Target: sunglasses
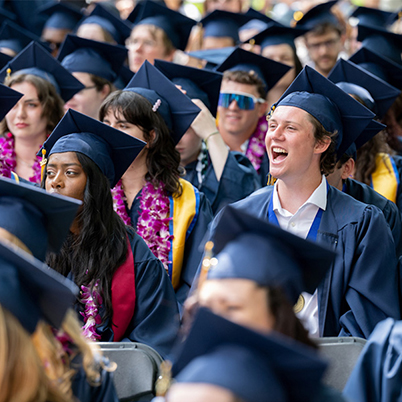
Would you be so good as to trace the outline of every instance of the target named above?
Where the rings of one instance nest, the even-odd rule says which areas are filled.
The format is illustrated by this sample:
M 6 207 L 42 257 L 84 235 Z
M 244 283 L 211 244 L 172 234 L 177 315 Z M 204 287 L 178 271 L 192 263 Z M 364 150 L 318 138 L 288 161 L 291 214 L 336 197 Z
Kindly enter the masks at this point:
M 253 110 L 255 106 L 255 103 L 263 103 L 266 101 L 261 98 L 257 98 L 249 94 L 239 92 L 235 93 L 227 93 L 221 92 L 219 96 L 219 100 L 218 105 L 225 108 L 228 108 L 230 104 L 234 101 L 236 101 L 238 108 L 242 110 Z

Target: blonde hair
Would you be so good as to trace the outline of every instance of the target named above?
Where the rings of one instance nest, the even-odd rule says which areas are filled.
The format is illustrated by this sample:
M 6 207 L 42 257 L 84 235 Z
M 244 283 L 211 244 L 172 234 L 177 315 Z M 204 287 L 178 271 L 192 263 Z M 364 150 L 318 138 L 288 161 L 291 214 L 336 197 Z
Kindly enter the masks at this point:
M 28 333 L 14 316 L 0 305 L 0 402 L 62 402 L 69 401 L 48 379 Z
M 58 385 L 58 387 L 67 397 L 72 398 L 72 378 L 78 370 L 81 365 L 84 369 L 88 383 L 93 386 L 99 386 L 101 382 L 100 368 L 113 372 L 116 368 L 116 364 L 111 364 L 106 367 L 100 358 L 100 348 L 95 344 L 88 343 L 81 333 L 81 326 L 74 311 L 71 308 L 67 313 L 63 322 L 62 327 L 55 336 L 49 325 L 44 322 L 40 322 L 37 327 L 35 332 L 32 336 L 33 342 L 39 356 L 45 368 L 45 372 L 50 380 Z M 65 351 L 58 337 L 63 337 L 66 335 L 70 339 L 72 351 L 69 353 Z M 76 364 L 71 362 L 77 355 L 81 355 L 82 363 Z

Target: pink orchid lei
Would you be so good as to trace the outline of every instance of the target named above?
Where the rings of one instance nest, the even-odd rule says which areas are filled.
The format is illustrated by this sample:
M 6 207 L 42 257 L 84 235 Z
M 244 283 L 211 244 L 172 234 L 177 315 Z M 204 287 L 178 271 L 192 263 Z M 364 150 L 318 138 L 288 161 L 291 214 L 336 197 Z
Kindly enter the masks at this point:
M 268 127 L 268 125 L 265 114 L 259 120 L 256 129 L 251 137 L 250 137 L 247 149 L 245 154 L 251 162 L 256 171 L 258 172 L 261 166 L 263 156 L 266 152 L 265 139 Z
M 140 202 L 140 208 L 137 226 L 137 232 L 144 240 L 152 252 L 163 264 L 168 272 L 168 267 L 171 262 L 169 258 L 171 247 L 171 241 L 173 237 L 170 233 L 169 228 L 169 224 L 172 218 L 170 218 L 170 204 L 169 197 L 167 196 L 162 183 L 156 188 L 152 183 L 148 182 L 142 189 L 141 195 L 139 196 Z M 114 205 L 114 209 L 127 225 L 132 224 L 125 205 L 125 196 L 121 181 L 119 181 L 112 191 Z
M 0 137 L 0 176 L 11 178 L 11 172 L 15 170 L 17 164 L 16 161 L 16 154 L 14 150 L 15 143 L 13 136 L 10 132 L 4 137 Z M 35 183 L 40 183 L 41 179 L 41 170 L 40 166 L 41 156 L 37 156 L 33 164 L 32 168 L 34 172 L 33 176 L 29 178 L 29 181 Z
M 96 325 L 100 324 L 102 320 L 98 310 L 101 305 L 103 301 L 101 295 L 99 291 L 99 280 L 97 280 L 94 286 L 88 285 L 90 286 L 81 285 L 82 294 L 81 297 L 81 302 L 85 303 L 85 308 L 84 312 L 79 312 L 84 318 L 84 325 L 82 328 L 82 332 L 83 336 L 92 341 L 98 341 L 101 337 L 96 331 Z

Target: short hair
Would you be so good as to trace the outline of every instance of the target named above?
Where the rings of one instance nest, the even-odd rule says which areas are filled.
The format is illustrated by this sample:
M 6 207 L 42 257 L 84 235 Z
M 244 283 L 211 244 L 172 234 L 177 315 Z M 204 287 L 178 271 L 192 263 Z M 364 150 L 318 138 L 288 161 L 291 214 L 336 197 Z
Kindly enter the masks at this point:
M 169 55 L 175 51 L 176 49 L 172 42 L 164 30 L 154 25 L 150 24 L 142 24 L 135 26 L 132 31 L 132 33 L 138 28 L 142 29 L 146 28 L 149 32 L 154 40 L 158 39 L 157 38 L 158 32 L 161 36 L 162 40 L 165 50 L 165 56 Z
M 314 130 L 314 137 L 316 142 L 323 142 L 327 137 L 331 141 L 329 146 L 326 151 L 321 154 L 320 163 L 320 167 L 321 173 L 327 176 L 333 172 L 335 168 L 336 164 L 336 142 L 338 131 L 332 132 L 327 131 L 324 127 L 315 117 L 308 113 L 308 117 L 313 126 Z
M 307 32 L 305 36 L 306 40 L 307 39 L 309 35 L 316 36 L 323 35 L 332 32 L 337 32 L 340 36 L 342 35 L 344 31 L 343 27 L 339 24 L 335 24 L 331 22 L 325 22 L 317 24 L 313 29 L 312 29 Z
M 5 85 L 9 87 L 16 84 L 27 82 L 34 86 L 36 89 L 38 94 L 38 98 L 43 108 L 42 117 L 45 116 L 47 119 L 46 132 L 50 134 L 64 115 L 64 108 L 63 110 L 64 102 L 52 84 L 46 80 L 38 76 L 31 74 L 14 74 L 5 79 Z M 4 119 L 1 124 L 1 133 L 4 134 L 9 131 L 6 121 L 6 119 Z
M 236 82 L 242 84 L 251 85 L 255 86 L 261 98 L 266 99 L 267 93 L 266 88 L 265 90 L 265 85 L 261 79 L 254 71 L 233 70 L 229 70 L 224 72 L 223 80 L 231 81 Z

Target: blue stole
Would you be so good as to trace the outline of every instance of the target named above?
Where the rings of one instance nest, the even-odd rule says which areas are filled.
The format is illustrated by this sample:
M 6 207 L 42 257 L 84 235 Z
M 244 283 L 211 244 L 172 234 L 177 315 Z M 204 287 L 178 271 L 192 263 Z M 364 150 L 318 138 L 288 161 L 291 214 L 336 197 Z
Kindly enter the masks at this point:
M 315 242 L 322 217 L 323 211 L 320 207 L 316 215 L 308 233 L 307 238 L 308 239 Z M 269 222 L 278 226 L 279 226 L 279 223 L 276 215 L 273 209 L 273 193 L 272 193 L 268 209 L 268 216 Z M 328 190 L 328 184 L 327 182 L 327 192 Z

